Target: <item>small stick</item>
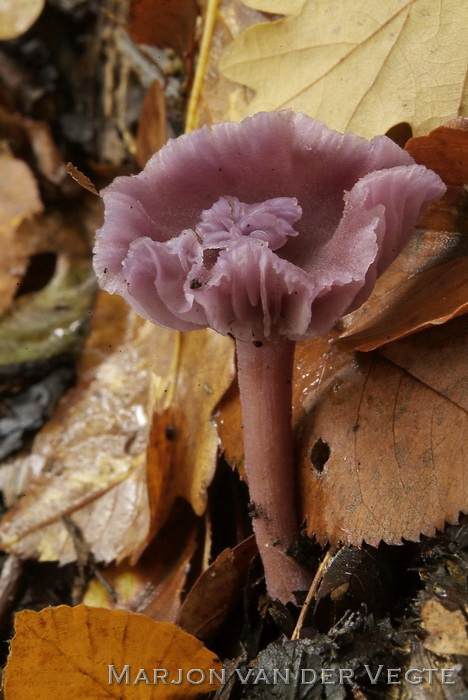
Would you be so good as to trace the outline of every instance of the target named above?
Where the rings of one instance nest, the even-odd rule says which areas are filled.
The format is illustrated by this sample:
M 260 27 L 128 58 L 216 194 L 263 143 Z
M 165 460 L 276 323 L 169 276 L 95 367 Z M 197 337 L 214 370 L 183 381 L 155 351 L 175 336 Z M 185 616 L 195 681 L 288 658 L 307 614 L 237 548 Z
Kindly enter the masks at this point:
M 318 567 L 312 582 L 305 601 L 300 613 L 297 623 L 292 635 L 291 639 L 299 639 L 303 624 L 311 603 L 315 596 L 324 574 L 339 548 L 328 549 Z

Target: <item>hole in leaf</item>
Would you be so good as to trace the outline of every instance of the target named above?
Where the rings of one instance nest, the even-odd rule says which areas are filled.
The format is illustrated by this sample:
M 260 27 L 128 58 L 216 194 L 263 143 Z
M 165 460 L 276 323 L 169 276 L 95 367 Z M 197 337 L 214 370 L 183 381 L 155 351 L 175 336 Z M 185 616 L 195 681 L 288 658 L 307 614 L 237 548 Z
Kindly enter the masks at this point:
M 55 273 L 57 261 L 57 254 L 50 252 L 45 252 L 32 255 L 29 261 L 29 265 L 16 293 L 16 298 L 28 293 L 36 292 L 44 288 L 51 280 Z
M 322 473 L 324 467 L 330 456 L 330 448 L 327 442 L 326 442 L 320 437 L 315 443 L 311 451 L 310 456 L 310 460 L 314 468 L 318 473 Z

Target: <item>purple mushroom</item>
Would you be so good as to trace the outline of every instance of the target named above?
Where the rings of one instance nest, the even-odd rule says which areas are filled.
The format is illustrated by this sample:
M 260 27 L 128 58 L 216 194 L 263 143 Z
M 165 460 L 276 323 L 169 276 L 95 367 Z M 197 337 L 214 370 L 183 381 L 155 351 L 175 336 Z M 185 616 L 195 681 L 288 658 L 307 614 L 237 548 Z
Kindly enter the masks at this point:
M 294 341 L 327 333 L 339 318 L 366 301 L 379 275 L 387 268 L 407 242 L 422 211 L 446 191 L 437 174 L 415 163 L 409 154 L 382 135 L 369 142 L 351 133 L 342 135 L 306 115 L 285 111 L 258 114 L 239 123 L 225 123 L 203 128 L 172 141 L 154 155 L 140 175 L 118 178 L 104 191 L 105 223 L 97 233 L 94 265 L 101 286 L 109 292 L 121 294 L 140 315 L 164 327 L 186 331 L 209 327 L 235 338 L 243 419 L 245 461 L 254 516 L 253 525 L 264 567 L 269 595 L 285 602 L 293 599 L 293 591 L 307 588 L 310 578 L 288 554 L 299 533 L 297 515 L 291 425 L 291 387 Z

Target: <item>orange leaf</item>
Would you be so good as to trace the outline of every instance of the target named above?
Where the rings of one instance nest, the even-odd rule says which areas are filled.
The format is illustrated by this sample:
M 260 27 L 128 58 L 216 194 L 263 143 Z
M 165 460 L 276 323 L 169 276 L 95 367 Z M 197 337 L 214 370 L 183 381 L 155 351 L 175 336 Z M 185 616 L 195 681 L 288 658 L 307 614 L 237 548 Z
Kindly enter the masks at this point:
M 24 611 L 17 614 L 15 621 L 15 635 L 11 643 L 10 655 L 5 672 L 4 690 L 6 700 L 56 700 L 58 691 L 60 697 L 92 700 L 145 698 L 149 700 L 163 698 L 180 699 L 199 696 L 215 689 L 219 685 L 213 673 L 220 673 L 221 662 L 195 638 L 170 623 L 158 623 L 143 615 L 121 611 L 112 611 L 80 605 L 73 608 L 66 606 L 45 609 L 40 612 Z M 166 684 L 161 678 L 155 683 L 154 670 L 168 670 Z M 198 681 L 206 673 L 206 680 L 200 684 L 190 683 L 190 679 Z M 171 684 L 171 680 L 177 681 L 180 672 L 182 681 L 181 685 Z M 191 676 L 190 669 L 198 669 Z
M 156 80 L 152 83 L 145 96 L 142 107 L 139 120 L 136 142 L 136 160 L 140 168 L 144 167 L 151 156 L 163 146 L 167 139 L 166 132 L 166 106 L 164 92 L 163 88 L 160 82 Z
M 171 47 L 183 58 L 189 50 L 194 38 L 195 26 L 197 15 L 197 5 L 196 0 L 165 0 L 165 2 L 155 2 L 151 0 L 132 0 L 130 13 L 129 28 L 130 35 L 136 42 L 159 47 Z

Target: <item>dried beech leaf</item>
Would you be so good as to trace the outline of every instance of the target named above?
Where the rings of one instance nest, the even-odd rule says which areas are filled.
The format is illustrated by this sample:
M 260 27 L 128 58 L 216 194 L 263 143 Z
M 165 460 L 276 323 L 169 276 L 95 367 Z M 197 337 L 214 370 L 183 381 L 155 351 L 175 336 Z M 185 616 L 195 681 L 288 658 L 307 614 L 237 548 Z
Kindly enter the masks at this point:
M 312 380 L 299 425 L 302 505 L 309 535 L 315 534 L 319 540 L 359 545 L 364 541 L 375 546 L 382 540 L 392 544 L 400 544 L 401 538 L 416 541 L 421 533 L 431 536 L 447 522 L 454 522 L 466 504 L 466 463 L 464 433 L 467 417 L 466 412 L 436 391 L 378 355 L 368 356 L 340 353 L 335 346 L 326 347 L 324 340 L 299 344 L 298 351 Z M 315 344 L 322 347 L 322 357 L 318 359 Z M 320 376 L 320 383 L 315 385 L 312 371 Z M 306 359 L 310 348 L 312 358 Z
M 447 119 L 464 113 L 466 109 L 466 67 L 468 55 L 468 34 L 463 10 L 458 0 L 395 0 L 379 4 L 371 0 L 342 0 L 330 4 L 321 0 L 299 0 L 291 4 L 280 0 L 248 0 L 248 6 L 272 13 L 286 13 L 287 17 L 275 22 L 259 24 L 247 30 L 228 48 L 221 61 L 221 70 L 229 78 L 254 90 L 255 96 L 248 106 L 248 114 L 288 107 L 325 121 L 329 126 L 342 132 L 350 130 L 368 138 L 386 131 L 396 123 L 408 122 L 416 134 L 424 133 Z M 247 114 L 236 111 L 229 116 L 238 120 Z
M 380 354 L 409 373 L 418 380 L 434 389 L 464 410 L 468 412 L 468 388 L 466 378 L 466 359 L 468 355 L 468 316 L 464 315 L 442 326 L 433 327 L 415 335 L 393 343 L 388 344 L 379 349 Z
M 37 183 L 29 167 L 21 160 L 14 158 L 7 153 L 0 153 L 0 240 L 3 252 L 0 261 L 0 315 L 8 308 L 13 298 L 22 275 L 26 269 L 29 255 L 18 236 L 18 228 L 22 221 L 41 211 L 43 207 L 40 197 Z
M 153 0 L 131 0 L 129 27 L 130 34 L 136 42 L 159 47 L 170 47 L 183 58 L 190 49 L 194 39 L 196 18 L 198 13 L 196 0 L 165 0 L 165 2 L 153 2 Z
M 461 610 L 450 611 L 435 599 L 429 599 L 423 605 L 421 611 L 422 624 L 428 634 L 423 643 L 425 648 L 439 655 L 448 655 L 453 654 L 465 656 L 468 655 L 468 638 L 466 632 L 466 618 Z
M 218 629 L 242 593 L 244 581 L 251 562 L 257 551 L 255 540 L 252 536 L 232 549 L 228 548 L 222 552 L 194 584 L 183 604 L 177 622 L 184 629 L 199 638 L 205 640 Z
M 345 320 L 347 331 L 342 337 L 341 348 L 346 349 L 372 350 L 390 341 L 401 338 L 433 325 L 442 324 L 468 311 L 468 255 L 422 271 L 415 270 L 408 278 L 401 275 L 404 256 L 401 260 L 391 268 L 381 280 L 372 297 L 364 306 Z
M 45 5 L 45 0 L 2 0 L 0 8 L 0 40 L 6 40 L 18 37 L 29 29 L 40 15 Z
M 198 640 L 170 623 L 156 622 L 143 615 L 120 610 L 112 611 L 80 605 L 72 608 L 63 605 L 36 612 L 26 610 L 17 614 L 15 621 L 15 635 L 11 643 L 10 654 L 4 677 L 5 700 L 55 700 L 57 696 L 57 679 L 60 679 L 60 693 L 62 697 L 95 699 L 112 697 L 131 700 L 136 697 L 151 700 L 158 698 L 188 698 L 212 691 L 220 684 L 213 678 L 213 684 L 209 683 L 209 669 L 220 670 L 222 666 L 219 660 Z M 183 681 L 180 685 L 153 683 L 153 668 L 177 669 L 173 675 L 177 681 L 178 669 L 182 669 Z M 208 682 L 202 685 L 190 684 L 186 679 L 188 670 L 196 668 L 206 673 Z M 119 676 L 127 663 L 129 667 L 129 684 L 119 683 L 113 676 L 113 683 L 109 686 L 109 666 L 113 666 Z M 139 668 L 148 672 L 148 682 L 142 674 L 137 681 Z
M 151 85 L 146 94 L 142 107 L 139 120 L 136 142 L 136 160 L 140 168 L 144 167 L 151 156 L 163 146 L 167 139 L 166 130 L 166 107 L 163 87 L 160 82 L 156 80 Z

